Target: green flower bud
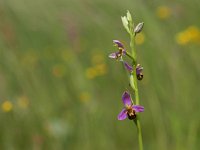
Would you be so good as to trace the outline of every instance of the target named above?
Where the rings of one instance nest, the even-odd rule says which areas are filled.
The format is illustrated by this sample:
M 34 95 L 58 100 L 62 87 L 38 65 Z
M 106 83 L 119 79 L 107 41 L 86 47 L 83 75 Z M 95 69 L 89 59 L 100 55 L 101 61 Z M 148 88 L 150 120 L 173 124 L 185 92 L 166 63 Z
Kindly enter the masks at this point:
M 141 23 L 140 23 L 136 26 L 134 30 L 135 34 L 140 33 L 142 31 L 144 24 L 144 22 L 143 22 Z
M 127 20 L 130 22 L 132 22 L 132 17 L 129 11 L 127 11 Z
M 129 34 L 130 32 L 128 25 L 128 21 L 126 16 L 122 16 L 124 17 L 121 17 L 124 28 L 126 29 Z

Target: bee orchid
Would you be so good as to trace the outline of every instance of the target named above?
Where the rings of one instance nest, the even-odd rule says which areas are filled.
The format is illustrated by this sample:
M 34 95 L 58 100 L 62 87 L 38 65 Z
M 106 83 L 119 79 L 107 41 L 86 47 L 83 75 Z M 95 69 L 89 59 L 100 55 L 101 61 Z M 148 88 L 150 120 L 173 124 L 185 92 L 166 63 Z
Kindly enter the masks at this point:
M 126 51 L 122 43 L 118 40 L 113 40 L 113 43 L 116 44 L 114 45 L 118 47 L 118 51 L 110 54 L 109 57 L 110 58 L 115 59 L 119 59 L 119 57 L 122 62 L 122 56 L 126 54 Z
M 143 72 L 143 67 L 139 64 L 137 64 L 136 68 L 136 72 L 137 78 L 138 80 L 142 80 L 143 79 L 143 75 L 142 70 Z M 133 67 L 128 64 L 127 62 L 124 62 L 124 65 L 126 69 L 130 72 L 132 72 L 133 71 Z
M 122 96 L 122 100 L 124 105 L 124 107 L 118 116 L 118 120 L 123 120 L 127 118 L 127 117 L 131 120 L 135 119 L 136 117 L 136 113 L 142 112 L 144 111 L 144 107 L 139 105 L 134 105 L 132 102 L 130 95 L 127 91 L 125 91 Z

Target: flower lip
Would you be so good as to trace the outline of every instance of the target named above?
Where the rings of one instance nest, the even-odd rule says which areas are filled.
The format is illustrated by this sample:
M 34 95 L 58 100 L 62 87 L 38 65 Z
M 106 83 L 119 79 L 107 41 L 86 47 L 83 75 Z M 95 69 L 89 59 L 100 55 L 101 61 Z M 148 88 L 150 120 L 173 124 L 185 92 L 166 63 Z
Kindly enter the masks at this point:
M 136 72 L 137 78 L 138 80 L 142 80 L 143 79 L 143 75 L 142 70 L 143 72 L 143 67 L 139 64 L 137 64 L 136 68 Z
M 138 75 L 142 73 L 143 69 L 143 67 L 139 64 L 137 64 L 136 69 L 136 74 Z

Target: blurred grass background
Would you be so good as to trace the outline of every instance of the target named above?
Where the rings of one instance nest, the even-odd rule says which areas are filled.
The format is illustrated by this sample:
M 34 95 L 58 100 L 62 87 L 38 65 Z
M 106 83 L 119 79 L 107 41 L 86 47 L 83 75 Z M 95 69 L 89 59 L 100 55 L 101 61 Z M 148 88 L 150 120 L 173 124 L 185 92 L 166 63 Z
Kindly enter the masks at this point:
M 121 95 L 128 87 L 127 74 L 120 63 L 108 59 L 108 54 L 116 50 L 111 40 L 116 39 L 123 41 L 128 50 L 129 38 L 122 25 L 120 17 L 126 14 L 126 10 L 130 10 L 136 23 L 145 22 L 144 30 L 136 39 L 136 47 L 138 51 L 138 62 L 144 66 L 144 78 L 139 84 L 141 103 L 145 108 L 145 112 L 141 114 L 144 144 L 145 150 L 200 150 L 200 116 L 199 84 L 200 70 L 199 64 L 200 56 L 200 22 L 199 18 L 200 8 L 200 1 L 193 0 L 189 1 L 179 0 L 160 1 L 158 0 L 148 1 L 143 0 L 139 1 L 133 0 L 120 1 L 94 0 L 33 0 L 0 0 L 0 150 L 67 150 L 103 150 L 125 150 L 138 149 L 137 132 L 133 123 L 128 120 L 124 121 L 118 121 L 117 116 L 123 106 L 121 100 Z

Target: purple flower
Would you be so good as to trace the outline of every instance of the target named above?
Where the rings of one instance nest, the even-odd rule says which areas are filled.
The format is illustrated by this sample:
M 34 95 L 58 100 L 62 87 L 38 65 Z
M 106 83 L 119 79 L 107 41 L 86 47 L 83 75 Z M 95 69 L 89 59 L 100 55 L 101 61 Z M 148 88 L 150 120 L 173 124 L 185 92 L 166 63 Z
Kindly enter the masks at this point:
M 118 40 L 113 40 L 113 43 L 117 46 L 119 47 L 117 48 L 121 48 L 124 49 L 124 47 L 122 43 Z
M 133 71 L 133 67 L 131 66 L 126 62 L 124 62 L 124 65 L 127 70 L 131 72 Z
M 131 120 L 135 119 L 136 117 L 136 113 L 141 112 L 145 111 L 144 110 L 144 107 L 139 105 L 133 105 L 130 95 L 127 91 L 125 91 L 122 96 L 122 100 L 124 104 L 124 107 L 118 116 L 118 120 L 123 120 L 127 118 L 127 117 Z
M 139 64 L 137 64 L 136 69 L 136 75 L 138 80 L 142 80 L 143 79 L 143 75 L 142 70 L 143 72 L 143 67 Z M 124 62 L 124 65 L 126 69 L 130 72 L 134 71 L 133 70 L 133 67 L 131 66 L 126 62 Z
M 115 59 L 121 58 L 122 60 L 122 56 L 126 54 L 126 51 L 123 45 L 120 41 L 116 40 L 113 40 L 113 43 L 116 44 L 114 45 L 118 47 L 118 51 L 110 54 L 109 57 Z
M 136 72 L 137 78 L 138 80 L 142 80 L 143 79 L 143 75 L 142 70 L 143 72 L 143 67 L 139 64 L 137 64 L 136 68 Z

